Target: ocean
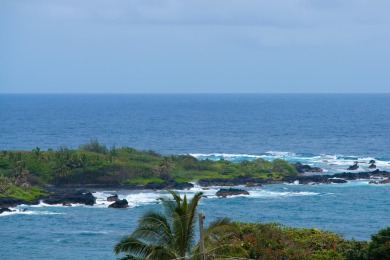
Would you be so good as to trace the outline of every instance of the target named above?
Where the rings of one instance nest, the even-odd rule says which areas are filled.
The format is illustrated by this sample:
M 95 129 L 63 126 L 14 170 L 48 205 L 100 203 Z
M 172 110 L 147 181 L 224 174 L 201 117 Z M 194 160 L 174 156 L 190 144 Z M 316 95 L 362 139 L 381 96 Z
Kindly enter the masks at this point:
M 390 170 L 390 94 L 149 94 L 0 94 L 0 149 L 31 150 L 38 146 L 42 149 L 65 147 L 74 148 L 95 138 L 109 147 L 128 146 L 145 150 L 154 150 L 162 154 L 190 154 L 200 159 L 225 159 L 234 161 L 249 160 L 261 157 L 270 160 L 282 158 L 292 162 L 299 162 L 323 168 L 327 174 L 345 171 L 354 161 L 359 161 L 360 171 L 368 171 L 369 160 L 376 160 L 379 170 Z M 152 208 L 160 209 L 155 200 L 167 192 L 111 190 L 96 190 L 99 204 L 92 207 L 76 205 L 69 207 L 41 205 L 18 207 L 29 211 L 0 215 L 1 232 L 0 241 L 0 259 L 115 259 L 112 249 L 115 243 L 135 227 L 137 219 L 144 211 Z M 265 186 L 260 188 L 247 188 L 251 196 L 237 196 L 225 199 L 214 197 L 218 187 L 205 191 L 208 198 L 203 199 L 199 207 L 206 215 L 206 222 L 219 217 L 226 216 L 236 220 L 252 222 L 278 222 L 295 227 L 314 227 L 331 230 L 348 238 L 367 240 L 380 229 L 390 225 L 390 185 L 368 185 L 369 180 L 356 180 L 345 184 L 313 185 L 286 184 Z M 114 192 L 129 200 L 130 208 L 119 210 L 108 208 L 105 198 Z M 189 191 L 181 192 L 190 195 L 201 189 L 197 187 Z

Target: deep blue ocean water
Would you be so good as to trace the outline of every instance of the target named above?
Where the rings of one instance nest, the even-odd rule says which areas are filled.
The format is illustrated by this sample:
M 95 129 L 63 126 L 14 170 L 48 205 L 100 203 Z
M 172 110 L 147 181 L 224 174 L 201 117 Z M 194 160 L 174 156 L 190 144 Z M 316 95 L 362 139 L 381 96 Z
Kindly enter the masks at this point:
M 293 162 L 299 161 L 324 168 L 329 173 L 343 171 L 355 161 L 360 161 L 361 170 L 366 170 L 369 159 L 376 159 L 379 169 L 390 170 L 390 94 L 218 94 L 136 95 L 103 94 L 89 95 L 47 95 L 33 94 L 15 95 L 1 94 L 0 99 L 0 149 L 34 149 L 37 145 L 43 149 L 65 146 L 73 148 L 94 138 L 109 146 L 129 146 L 140 149 L 151 149 L 164 154 L 189 153 L 201 158 L 240 160 L 261 157 L 268 159 L 283 158 Z M 50 207 L 43 205 L 32 207 L 21 206 L 29 211 L 0 216 L 0 259 L 114 259 L 112 248 L 122 235 L 129 234 L 143 210 L 160 207 L 155 203 L 161 192 L 97 191 L 99 205 L 92 207 L 79 206 L 69 207 Z M 331 230 L 351 238 L 368 240 L 371 234 L 390 225 L 390 185 L 370 185 L 366 179 L 345 184 L 319 185 L 271 185 L 256 189 L 249 188 L 251 195 L 220 199 L 213 196 L 218 187 L 206 192 L 209 197 L 201 202 L 200 209 L 205 211 L 207 221 L 222 216 L 244 221 L 279 222 L 296 227 L 316 227 Z M 104 198 L 115 192 L 119 192 L 120 196 L 129 200 L 131 207 L 123 210 L 108 209 Z M 187 192 L 192 195 L 197 189 Z

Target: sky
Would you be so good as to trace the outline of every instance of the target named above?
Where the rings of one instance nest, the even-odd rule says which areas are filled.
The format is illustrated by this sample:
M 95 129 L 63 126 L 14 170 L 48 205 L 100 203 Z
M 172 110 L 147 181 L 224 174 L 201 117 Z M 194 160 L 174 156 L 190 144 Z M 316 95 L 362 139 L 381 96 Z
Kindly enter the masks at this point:
M 0 93 L 390 93 L 390 0 L 171 0 L 0 0 Z

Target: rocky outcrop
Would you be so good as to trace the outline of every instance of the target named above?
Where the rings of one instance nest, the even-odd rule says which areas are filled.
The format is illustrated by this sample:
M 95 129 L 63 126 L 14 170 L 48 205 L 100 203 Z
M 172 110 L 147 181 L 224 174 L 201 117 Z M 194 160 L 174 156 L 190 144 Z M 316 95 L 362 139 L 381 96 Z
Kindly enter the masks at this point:
M 157 183 L 153 182 L 147 183 L 144 187 L 144 189 L 151 189 L 155 190 L 166 189 L 172 189 L 179 190 L 190 189 L 194 187 L 195 186 L 191 183 L 186 182 L 166 181 L 168 182 Z
M 356 172 L 358 173 L 347 172 L 330 175 L 307 175 L 291 176 L 283 177 L 283 181 L 290 183 L 292 183 L 295 181 L 299 181 L 300 184 L 313 184 L 326 183 L 324 184 L 331 183 L 339 183 L 339 182 L 343 183 L 348 180 L 367 179 L 379 177 L 390 177 L 390 172 L 382 171 L 378 170 L 370 172 Z
M 376 165 L 373 163 L 372 162 L 368 168 L 371 169 L 376 169 Z
M 128 206 L 128 201 L 125 199 L 121 200 L 119 200 L 109 205 L 108 207 L 113 208 L 127 208 Z
M 92 194 L 92 193 L 87 191 L 81 190 L 63 190 L 65 191 L 58 192 L 58 191 L 55 193 L 46 198 L 42 199 L 43 202 L 50 205 L 59 204 L 67 205 L 72 204 L 78 204 L 93 205 L 96 203 L 96 199 Z
M 369 184 L 390 184 L 390 178 L 385 180 L 379 181 L 370 181 Z
M 354 165 L 350 166 L 349 166 L 347 170 L 357 170 L 359 167 L 357 162 L 355 162 Z
M 2 214 L 4 212 L 13 212 L 8 208 L 0 208 L 0 214 Z
M 343 183 L 347 183 L 348 181 L 344 179 L 340 178 L 328 178 L 328 181 L 331 183 L 339 183 L 337 184 Z
M 248 191 L 240 189 L 235 189 L 231 188 L 229 189 L 220 189 L 216 194 L 216 196 L 226 198 L 227 196 L 240 195 L 250 195 Z
M 296 170 L 300 173 L 311 172 L 323 172 L 323 169 L 322 169 L 318 167 L 313 167 L 309 165 L 305 165 L 299 162 L 298 162 L 294 164 L 292 164 Z
M 281 180 L 277 180 L 269 178 L 270 179 L 256 178 L 251 177 L 253 176 L 248 175 L 244 175 L 231 179 L 220 178 L 206 179 L 200 179 L 198 182 L 199 185 L 203 187 L 216 186 L 236 186 L 240 185 L 253 186 L 260 186 L 263 184 L 270 184 L 271 182 L 276 183 L 281 183 Z
M 25 200 L 9 197 L 2 197 L 4 198 L 0 198 L 0 207 L 4 208 L 15 207 L 18 205 L 25 204 L 31 205 L 34 204 L 38 204 L 39 202 L 38 200 L 30 201 L 23 201 Z
M 111 202 L 115 202 L 119 200 L 118 195 L 116 194 L 108 197 L 107 196 L 107 201 Z

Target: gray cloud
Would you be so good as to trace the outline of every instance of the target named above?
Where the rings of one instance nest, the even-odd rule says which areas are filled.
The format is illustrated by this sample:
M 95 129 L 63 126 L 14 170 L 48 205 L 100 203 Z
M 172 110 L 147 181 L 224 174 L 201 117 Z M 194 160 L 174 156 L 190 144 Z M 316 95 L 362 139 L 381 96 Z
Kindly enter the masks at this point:
M 43 86 L 72 85 L 76 90 L 82 85 L 104 86 L 114 83 L 123 89 L 129 85 L 138 87 L 137 91 L 157 91 L 147 86 L 168 86 L 177 89 L 184 83 L 191 87 L 189 91 L 206 91 L 212 91 L 211 86 L 218 86 L 225 91 L 222 86 L 248 86 L 247 91 L 254 91 L 258 85 L 281 86 L 268 91 L 287 91 L 283 86 L 294 85 L 303 93 L 306 86 L 322 86 L 321 92 L 329 91 L 329 86 L 351 85 L 355 84 L 364 89 L 363 82 L 375 82 L 380 86 L 388 86 L 389 78 L 382 71 L 389 66 L 390 24 L 390 1 L 386 0 L 199 0 L 166 1 L 148 0 L 34 0 L 24 0 L 14 1 L 0 1 L 0 53 L 0 86 L 28 86 L 30 82 Z M 244 87 L 230 92 L 245 91 Z M 333 91 L 340 91 L 336 86 Z

